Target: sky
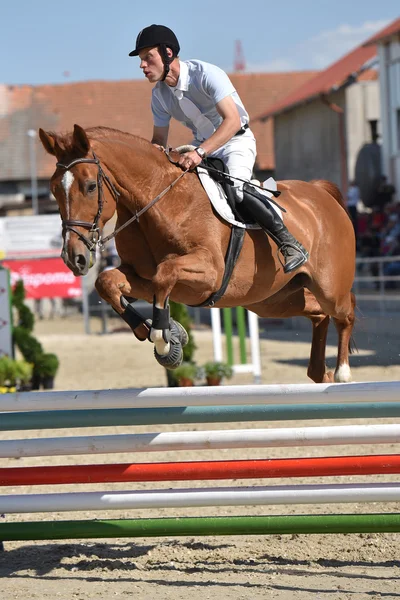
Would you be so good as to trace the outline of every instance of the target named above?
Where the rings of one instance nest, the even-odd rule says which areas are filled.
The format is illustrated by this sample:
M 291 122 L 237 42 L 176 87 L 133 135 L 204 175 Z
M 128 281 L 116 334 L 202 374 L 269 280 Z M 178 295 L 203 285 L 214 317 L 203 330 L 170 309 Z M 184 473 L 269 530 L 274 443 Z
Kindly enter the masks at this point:
M 2 6 L 0 46 L 0 84 L 53 84 L 79 81 L 135 79 L 143 78 L 137 58 L 128 57 L 128 53 L 134 48 L 137 34 L 144 27 L 153 23 L 166 25 L 174 30 L 180 42 L 182 59 L 197 58 L 217 65 L 231 73 L 234 69 L 236 39 L 240 41 L 247 72 L 263 72 L 323 69 L 400 16 L 400 0 L 276 0 L 272 2 L 265 0 L 184 0 L 178 3 L 167 0 L 151 0 L 139 2 L 135 0 L 10 0 Z

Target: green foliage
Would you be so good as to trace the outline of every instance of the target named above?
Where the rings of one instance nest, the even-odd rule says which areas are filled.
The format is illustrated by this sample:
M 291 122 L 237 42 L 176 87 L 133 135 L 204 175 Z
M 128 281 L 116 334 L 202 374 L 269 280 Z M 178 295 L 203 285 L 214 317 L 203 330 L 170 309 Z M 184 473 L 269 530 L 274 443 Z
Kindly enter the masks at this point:
M 19 326 L 14 328 L 14 340 L 22 355 L 27 362 L 35 364 L 43 353 L 43 348 L 40 342 L 35 338 L 26 330 L 23 327 Z
M 184 362 L 180 366 L 170 372 L 172 377 L 175 381 L 179 381 L 181 379 L 189 379 L 193 381 L 197 380 L 202 378 L 203 374 L 203 370 L 195 364 L 191 362 Z
M 25 297 L 25 292 L 24 285 L 22 280 L 18 280 L 14 287 L 12 294 L 12 303 L 16 308 L 20 308 L 24 303 Z
M 19 365 L 19 379 L 27 384 L 33 374 L 36 378 L 47 377 L 54 377 L 59 367 L 59 361 L 56 355 L 51 353 L 44 353 L 42 345 L 31 333 L 34 327 L 34 315 L 28 306 L 24 303 L 25 297 L 25 291 L 23 281 L 19 279 L 14 288 L 12 294 L 12 303 L 18 313 L 18 325 L 13 328 L 13 334 L 14 342 L 20 351 L 24 359 L 24 366 Z
M 18 326 L 22 327 L 25 331 L 32 332 L 34 327 L 34 316 L 32 312 L 28 306 L 24 305 L 18 308 L 19 316 Z
M 29 383 L 32 377 L 33 371 L 33 364 L 27 362 L 23 360 L 19 361 L 16 361 L 16 378 L 18 382 L 25 385 Z
M 7 385 L 12 386 L 10 385 L 15 385 L 16 377 L 15 361 L 11 358 L 7 356 L 0 357 L 0 385 L 2 386 Z
M 231 366 L 226 363 L 214 361 L 208 361 L 203 367 L 206 377 L 224 378 L 228 379 L 232 378 L 233 374 L 233 370 Z
M 44 377 L 54 377 L 56 374 L 59 367 L 59 362 L 58 358 L 55 354 L 51 353 L 43 353 L 39 358 L 35 365 L 35 371 L 39 376 Z
M 18 383 L 25 383 L 29 382 L 32 375 L 32 365 L 24 361 L 18 361 L 6 356 L 0 357 L 0 386 L 14 386 Z

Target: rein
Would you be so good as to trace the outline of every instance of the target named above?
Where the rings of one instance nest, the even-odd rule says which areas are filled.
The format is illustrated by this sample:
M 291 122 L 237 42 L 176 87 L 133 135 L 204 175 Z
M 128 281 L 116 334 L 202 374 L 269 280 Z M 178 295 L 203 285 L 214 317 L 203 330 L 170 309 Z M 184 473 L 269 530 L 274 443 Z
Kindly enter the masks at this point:
M 67 220 L 62 220 L 63 237 L 66 231 L 72 231 L 82 240 L 91 253 L 99 246 L 103 251 L 106 243 L 112 239 L 121 231 L 133 222 L 138 221 L 140 217 L 159 201 L 164 195 L 174 187 L 183 176 L 187 173 L 189 169 L 184 170 L 175 180 L 148 204 L 136 213 L 127 221 L 115 230 L 109 235 L 103 238 L 100 234 L 100 229 L 98 225 L 103 208 L 104 203 L 103 186 L 103 179 L 113 195 L 116 202 L 118 201 L 120 194 L 110 179 L 103 170 L 99 160 L 93 151 L 93 159 L 85 158 L 76 159 L 67 165 L 57 162 L 56 166 L 68 170 L 77 164 L 96 164 L 98 168 L 97 180 L 98 192 L 98 209 L 95 217 L 92 223 L 86 221 L 69 219 Z M 89 230 L 90 237 L 87 237 L 74 228 L 76 227 L 82 227 Z
M 183 176 L 187 173 L 189 169 L 186 169 L 166 188 L 148 204 L 135 214 L 123 224 L 112 232 L 113 233 L 103 238 L 99 238 L 98 243 L 102 251 L 106 243 L 112 239 L 121 231 L 133 222 L 138 221 L 140 216 L 146 212 L 154 205 L 169 191 L 174 187 Z

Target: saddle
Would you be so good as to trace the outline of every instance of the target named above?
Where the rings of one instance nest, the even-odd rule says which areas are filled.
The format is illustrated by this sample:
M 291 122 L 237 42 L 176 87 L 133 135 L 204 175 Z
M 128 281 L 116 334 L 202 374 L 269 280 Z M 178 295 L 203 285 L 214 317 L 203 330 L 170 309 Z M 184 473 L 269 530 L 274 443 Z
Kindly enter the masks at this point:
M 233 181 L 229 178 L 229 169 L 222 159 L 215 157 L 207 157 L 201 162 L 200 167 L 204 165 L 207 170 L 210 177 L 221 186 L 226 196 L 227 201 L 237 221 L 246 225 L 252 225 L 256 224 L 254 219 L 246 209 L 243 202 L 238 202 L 233 185 Z

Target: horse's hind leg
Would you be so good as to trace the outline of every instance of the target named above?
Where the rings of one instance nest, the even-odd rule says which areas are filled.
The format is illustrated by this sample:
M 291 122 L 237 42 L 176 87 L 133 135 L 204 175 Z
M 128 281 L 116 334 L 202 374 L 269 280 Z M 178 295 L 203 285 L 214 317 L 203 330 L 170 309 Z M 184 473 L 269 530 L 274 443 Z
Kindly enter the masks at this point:
M 344 317 L 332 316 L 338 333 L 338 348 L 337 361 L 334 379 L 336 382 L 341 383 L 350 382 L 352 379 L 349 360 L 351 337 L 355 319 L 355 314 L 354 314 L 356 302 L 354 294 L 350 293 L 351 310 Z
M 296 283 L 293 279 L 286 287 L 276 294 L 257 305 L 252 305 L 247 307 L 262 317 L 279 317 L 283 318 L 303 316 L 307 318 L 311 321 L 313 329 L 312 334 L 312 343 L 309 364 L 307 374 L 310 379 L 317 383 L 327 383 L 332 382 L 334 377 L 333 372 L 327 371 L 325 361 L 326 343 L 330 317 L 324 313 L 320 305 L 314 295 L 305 288 L 295 289 Z M 294 293 L 289 293 L 292 287 Z
M 322 314 L 316 315 L 312 315 L 308 317 L 311 320 L 313 329 L 312 336 L 312 343 L 310 355 L 310 359 L 307 374 L 310 379 L 317 383 L 329 383 L 333 381 L 333 371 L 327 371 L 325 360 L 327 335 L 329 326 L 330 316 Z

